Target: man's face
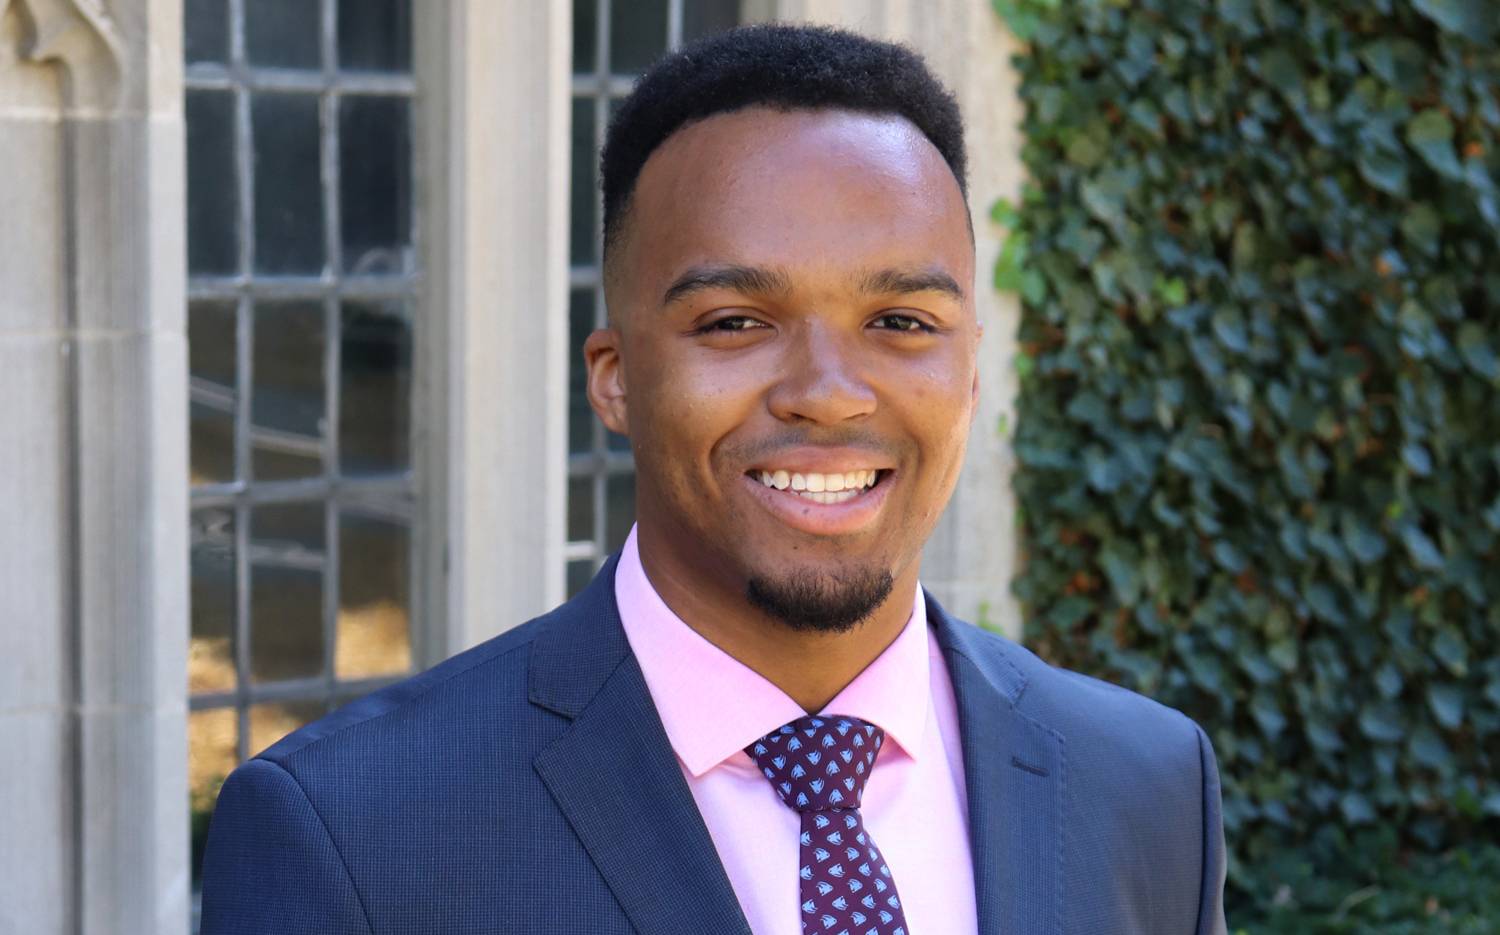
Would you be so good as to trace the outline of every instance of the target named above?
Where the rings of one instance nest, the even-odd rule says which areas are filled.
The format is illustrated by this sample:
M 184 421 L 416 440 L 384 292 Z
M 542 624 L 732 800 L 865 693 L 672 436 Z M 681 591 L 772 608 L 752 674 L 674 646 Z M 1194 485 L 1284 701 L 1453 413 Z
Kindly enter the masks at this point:
M 594 335 L 588 345 L 591 400 L 608 426 L 631 437 L 636 462 L 638 523 L 655 562 L 703 587 L 741 596 L 795 627 L 839 630 L 871 612 L 895 582 L 914 582 L 920 553 L 956 483 L 975 402 L 977 327 L 972 301 L 974 256 L 964 197 L 937 149 L 905 119 L 840 111 L 775 111 L 755 108 L 709 118 L 678 131 L 653 153 L 640 174 L 606 285 L 614 328 Z

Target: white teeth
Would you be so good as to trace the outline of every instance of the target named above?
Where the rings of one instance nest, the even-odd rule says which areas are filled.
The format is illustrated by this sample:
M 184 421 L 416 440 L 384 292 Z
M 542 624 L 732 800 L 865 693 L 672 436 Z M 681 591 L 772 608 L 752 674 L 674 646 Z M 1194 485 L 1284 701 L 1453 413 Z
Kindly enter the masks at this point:
M 811 492 L 802 494 L 803 497 L 822 504 L 833 504 L 845 502 L 857 496 L 859 491 L 849 490 L 838 492 L 821 492 L 815 493 Z
M 805 498 L 821 503 L 832 503 L 843 502 L 875 485 L 879 477 L 879 472 L 873 469 L 839 473 L 795 473 L 779 469 L 774 471 L 758 470 L 758 478 L 763 485 L 780 490 L 790 490 L 798 493 Z

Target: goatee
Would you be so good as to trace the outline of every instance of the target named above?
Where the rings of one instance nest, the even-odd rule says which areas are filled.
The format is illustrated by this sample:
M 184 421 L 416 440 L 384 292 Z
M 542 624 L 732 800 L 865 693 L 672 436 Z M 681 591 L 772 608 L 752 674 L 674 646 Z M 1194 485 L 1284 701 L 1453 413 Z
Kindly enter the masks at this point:
M 747 598 L 751 604 L 794 630 L 806 632 L 845 633 L 872 615 L 891 594 L 894 582 L 892 574 L 884 569 L 858 568 L 843 569 L 834 574 L 800 570 L 778 580 L 752 576 L 747 585 Z

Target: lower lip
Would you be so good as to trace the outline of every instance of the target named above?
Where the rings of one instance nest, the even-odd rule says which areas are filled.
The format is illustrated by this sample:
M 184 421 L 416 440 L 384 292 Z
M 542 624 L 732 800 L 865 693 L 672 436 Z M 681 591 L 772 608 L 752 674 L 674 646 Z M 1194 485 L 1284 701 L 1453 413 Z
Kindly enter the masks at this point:
M 872 523 L 883 505 L 895 478 L 894 472 L 882 471 L 876 484 L 850 499 L 840 503 L 822 504 L 799 496 L 790 489 L 783 490 L 768 486 L 747 475 L 742 475 L 742 480 L 765 507 L 783 523 L 805 533 L 821 536 L 835 536 L 855 533 Z

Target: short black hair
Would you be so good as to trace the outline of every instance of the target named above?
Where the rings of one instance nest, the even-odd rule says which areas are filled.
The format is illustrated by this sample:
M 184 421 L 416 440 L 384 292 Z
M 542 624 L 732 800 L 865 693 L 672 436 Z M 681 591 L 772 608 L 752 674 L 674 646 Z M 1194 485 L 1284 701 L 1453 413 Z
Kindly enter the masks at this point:
M 963 121 L 955 98 L 929 70 L 922 57 L 908 47 L 825 26 L 765 24 L 741 27 L 694 42 L 658 60 L 639 80 L 610 121 L 601 157 L 605 252 L 617 235 L 639 175 L 648 158 L 667 138 L 687 125 L 710 116 L 759 105 L 785 111 L 835 109 L 904 117 L 929 139 L 941 154 L 966 196 L 967 188 Z

